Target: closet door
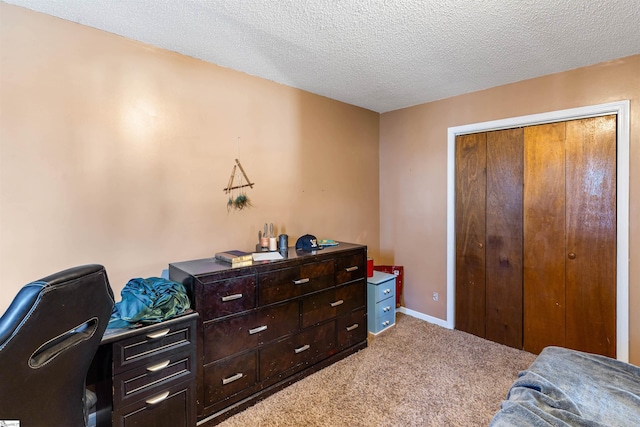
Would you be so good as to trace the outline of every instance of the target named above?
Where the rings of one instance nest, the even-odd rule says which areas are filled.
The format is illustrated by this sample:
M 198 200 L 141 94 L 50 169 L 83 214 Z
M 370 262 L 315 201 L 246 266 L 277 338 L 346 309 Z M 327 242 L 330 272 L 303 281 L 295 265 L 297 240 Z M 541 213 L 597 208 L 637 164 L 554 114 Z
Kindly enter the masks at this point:
M 616 357 L 616 144 L 616 116 L 605 116 L 567 122 L 566 127 L 566 303 L 566 347 Z
M 486 305 L 485 309 L 486 333 L 485 338 L 511 347 L 522 348 L 523 342 L 523 269 L 523 146 L 524 132 L 522 128 L 487 132 L 487 144 L 486 225 Z
M 616 116 L 607 116 L 461 136 L 456 141 L 456 328 L 496 342 L 538 353 L 546 346 L 555 345 L 615 357 L 616 333 Z
M 524 333 L 524 350 L 538 354 L 545 346 L 552 345 L 564 346 L 565 342 L 565 213 L 565 123 L 560 123 L 525 127 L 524 154 Z
M 523 129 L 511 129 L 457 137 L 456 143 L 456 328 L 513 347 L 522 348 L 522 241 Z
M 456 238 L 456 279 L 455 328 L 481 337 L 485 337 L 485 261 L 486 187 L 486 133 L 456 136 L 456 209 L 455 216 Z
M 524 254 L 524 349 L 537 354 L 546 346 L 555 345 L 615 357 L 616 339 L 616 116 L 606 116 L 525 128 Z

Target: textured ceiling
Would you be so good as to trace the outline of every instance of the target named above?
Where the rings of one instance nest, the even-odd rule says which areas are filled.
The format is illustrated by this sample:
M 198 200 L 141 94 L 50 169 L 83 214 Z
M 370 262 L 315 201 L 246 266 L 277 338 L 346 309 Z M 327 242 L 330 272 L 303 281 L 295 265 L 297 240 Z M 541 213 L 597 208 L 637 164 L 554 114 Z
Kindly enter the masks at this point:
M 517 81 L 640 53 L 640 0 L 273 0 L 5 0 L 11 3 L 56 16 L 267 79 L 379 112 L 388 111 Z

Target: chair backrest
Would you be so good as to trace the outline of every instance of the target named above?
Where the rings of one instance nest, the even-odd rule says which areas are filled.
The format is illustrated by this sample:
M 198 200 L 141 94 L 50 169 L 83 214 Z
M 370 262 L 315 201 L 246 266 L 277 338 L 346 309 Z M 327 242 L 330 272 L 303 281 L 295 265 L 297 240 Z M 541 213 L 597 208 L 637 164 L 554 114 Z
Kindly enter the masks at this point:
M 114 303 L 114 298 L 104 267 L 97 265 L 86 265 L 65 270 L 24 286 L 14 299 L 0 321 L 0 420 L 20 420 L 20 427 L 63 426 L 85 426 L 84 406 L 85 384 L 88 369 L 97 350 L 111 314 Z

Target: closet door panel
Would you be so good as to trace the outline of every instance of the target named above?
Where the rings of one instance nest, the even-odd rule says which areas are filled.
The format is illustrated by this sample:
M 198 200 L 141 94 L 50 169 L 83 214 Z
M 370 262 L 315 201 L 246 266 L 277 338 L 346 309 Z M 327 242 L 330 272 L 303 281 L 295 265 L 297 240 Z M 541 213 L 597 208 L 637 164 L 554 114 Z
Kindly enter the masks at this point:
M 567 122 L 566 139 L 566 220 L 567 224 L 566 243 L 566 344 L 569 348 L 616 357 L 616 153 L 616 115 L 584 119 Z
M 539 353 L 546 345 L 565 345 L 565 168 L 565 123 L 554 123 L 525 128 L 524 157 L 524 349 L 533 353 Z
M 485 231 L 486 215 L 485 211 L 486 201 L 486 133 L 456 136 L 456 209 L 455 216 L 456 238 L 456 289 L 455 328 L 484 338 L 485 330 Z
M 523 164 L 524 129 L 518 128 L 487 133 L 486 260 L 486 338 L 493 341 L 516 348 L 523 348 L 523 277 Z

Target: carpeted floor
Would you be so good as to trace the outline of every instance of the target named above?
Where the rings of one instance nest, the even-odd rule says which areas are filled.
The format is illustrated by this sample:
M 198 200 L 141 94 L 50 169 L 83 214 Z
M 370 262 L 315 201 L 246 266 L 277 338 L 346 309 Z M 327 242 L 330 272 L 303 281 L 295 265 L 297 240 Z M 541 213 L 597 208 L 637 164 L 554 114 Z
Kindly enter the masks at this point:
M 369 347 L 298 382 L 221 423 L 219 427 L 324 426 L 484 426 L 488 425 L 519 371 L 528 367 L 535 355 L 488 341 L 460 331 L 450 330 L 398 313 L 396 326 L 370 340 Z

